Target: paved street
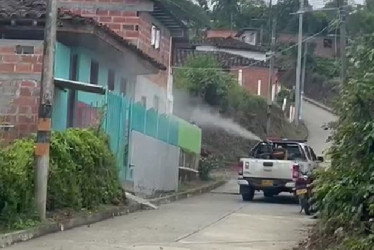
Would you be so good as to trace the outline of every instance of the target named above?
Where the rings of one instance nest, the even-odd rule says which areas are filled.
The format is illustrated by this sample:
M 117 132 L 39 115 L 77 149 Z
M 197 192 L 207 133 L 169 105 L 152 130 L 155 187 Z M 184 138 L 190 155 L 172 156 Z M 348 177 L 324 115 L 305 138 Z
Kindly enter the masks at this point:
M 292 249 L 304 235 L 306 227 L 313 220 L 299 213 L 299 208 L 291 196 L 284 195 L 273 199 L 264 199 L 261 193 L 257 194 L 254 202 L 243 202 L 238 194 L 238 188 L 234 180 L 222 187 L 203 195 L 161 206 L 159 210 L 140 212 L 94 224 L 89 227 L 83 227 L 60 233 L 50 235 L 8 248 L 18 250 L 107 250 L 130 249 L 146 250 L 199 249 L 242 249 L 273 250 Z M 304 107 L 304 119 L 310 130 L 310 141 L 318 154 L 322 151 L 327 135 L 319 126 L 335 117 L 307 103 Z
M 308 142 L 315 151 L 316 155 L 322 155 L 322 152 L 329 146 L 325 142 L 331 131 L 327 131 L 321 128 L 322 125 L 336 120 L 336 117 L 330 113 L 320 108 L 309 103 L 304 101 L 303 103 L 303 107 L 302 111 L 303 119 L 309 131 L 309 137 Z

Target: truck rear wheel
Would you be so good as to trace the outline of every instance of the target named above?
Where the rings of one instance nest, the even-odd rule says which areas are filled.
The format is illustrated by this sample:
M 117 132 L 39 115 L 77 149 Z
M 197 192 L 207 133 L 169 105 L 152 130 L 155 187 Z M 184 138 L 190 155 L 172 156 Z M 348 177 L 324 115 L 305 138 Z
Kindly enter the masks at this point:
M 255 191 L 254 189 L 248 186 L 240 186 L 240 192 L 242 196 L 243 201 L 252 201 L 254 197 Z

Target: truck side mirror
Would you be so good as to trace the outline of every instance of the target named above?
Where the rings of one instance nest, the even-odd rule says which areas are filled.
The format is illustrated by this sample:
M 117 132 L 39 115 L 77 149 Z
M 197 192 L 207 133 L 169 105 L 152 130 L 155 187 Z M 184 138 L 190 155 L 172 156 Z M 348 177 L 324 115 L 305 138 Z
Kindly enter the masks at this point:
M 318 158 L 317 156 L 317 161 L 320 162 L 324 162 L 324 157 L 320 156 Z

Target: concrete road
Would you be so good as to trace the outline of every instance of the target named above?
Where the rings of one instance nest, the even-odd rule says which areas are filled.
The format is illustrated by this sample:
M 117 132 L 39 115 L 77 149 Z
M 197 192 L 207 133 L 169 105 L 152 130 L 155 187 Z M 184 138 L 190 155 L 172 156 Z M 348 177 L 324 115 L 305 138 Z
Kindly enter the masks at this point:
M 161 206 L 158 210 L 140 212 L 116 218 L 91 225 L 56 234 L 49 235 L 10 247 L 9 249 L 18 250 L 122 250 L 128 249 L 141 250 L 174 250 L 199 249 L 203 250 L 218 249 L 278 250 L 291 249 L 303 238 L 308 224 L 312 222 L 311 218 L 299 213 L 299 207 L 293 197 L 285 195 L 270 199 L 264 199 L 261 193 L 256 194 L 254 202 L 243 202 L 238 194 L 238 187 L 234 179 L 224 186 L 206 194 L 188 199 Z M 324 148 L 324 142 L 328 135 L 320 127 L 323 123 L 335 118 L 310 104 L 305 104 L 304 111 L 304 119 L 310 130 L 310 142 L 318 153 Z
M 158 210 L 140 212 L 94 224 L 89 227 L 85 226 L 68 231 L 49 235 L 10 247 L 9 249 L 18 250 L 109 250 L 130 249 L 139 250 L 216 249 L 245 249 L 272 250 L 291 249 L 303 235 L 307 224 L 312 220 L 304 215 L 299 214 L 299 208 L 291 196 L 283 196 L 273 199 L 265 200 L 262 195 L 258 194 L 254 202 L 243 202 L 238 194 L 238 188 L 234 180 L 210 193 L 184 200 L 161 206 Z
M 325 151 L 329 147 L 329 143 L 325 143 L 331 131 L 327 131 L 320 127 L 326 124 L 334 121 L 338 118 L 336 116 L 314 105 L 304 101 L 303 103 L 302 114 L 303 119 L 308 129 L 309 133 L 309 137 L 308 141 L 309 145 L 313 148 L 318 156 L 323 155 L 323 151 Z

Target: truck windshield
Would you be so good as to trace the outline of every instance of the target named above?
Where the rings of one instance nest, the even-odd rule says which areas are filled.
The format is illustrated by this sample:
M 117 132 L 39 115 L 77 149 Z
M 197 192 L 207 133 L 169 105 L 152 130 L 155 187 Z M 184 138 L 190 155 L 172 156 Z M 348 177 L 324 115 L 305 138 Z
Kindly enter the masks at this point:
M 287 153 L 288 151 L 288 155 L 287 159 L 290 160 L 306 160 L 306 159 L 305 155 L 301 149 L 298 144 L 287 144 L 286 147 Z

